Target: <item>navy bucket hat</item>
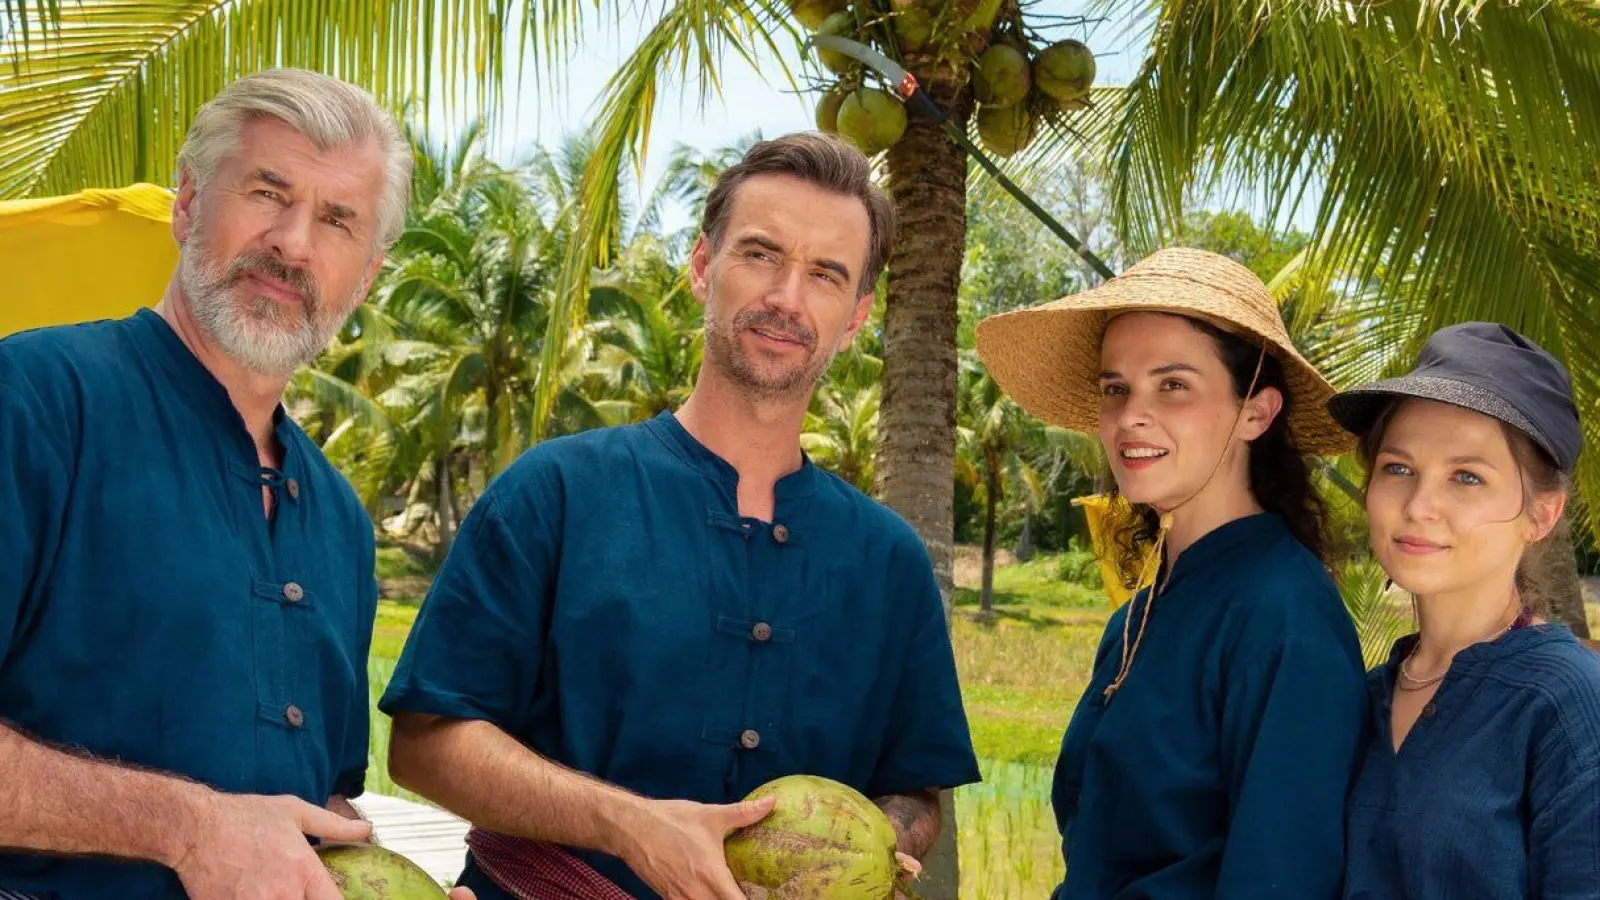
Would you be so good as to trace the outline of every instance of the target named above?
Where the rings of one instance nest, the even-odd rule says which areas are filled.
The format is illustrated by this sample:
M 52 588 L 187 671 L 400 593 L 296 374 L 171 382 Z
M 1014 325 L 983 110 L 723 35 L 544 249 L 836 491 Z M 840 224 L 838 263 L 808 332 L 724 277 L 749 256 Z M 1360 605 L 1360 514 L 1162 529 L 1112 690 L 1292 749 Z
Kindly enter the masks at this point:
M 1447 327 L 1431 336 L 1421 351 L 1416 367 L 1406 375 L 1376 382 L 1336 394 L 1328 402 L 1329 413 L 1341 426 L 1359 437 L 1367 433 L 1390 402 L 1407 398 L 1420 398 L 1453 404 L 1495 418 L 1521 431 L 1546 452 L 1563 472 L 1572 473 L 1582 448 L 1582 436 L 1569 373 L 1551 354 L 1516 331 L 1497 323 L 1474 322 Z

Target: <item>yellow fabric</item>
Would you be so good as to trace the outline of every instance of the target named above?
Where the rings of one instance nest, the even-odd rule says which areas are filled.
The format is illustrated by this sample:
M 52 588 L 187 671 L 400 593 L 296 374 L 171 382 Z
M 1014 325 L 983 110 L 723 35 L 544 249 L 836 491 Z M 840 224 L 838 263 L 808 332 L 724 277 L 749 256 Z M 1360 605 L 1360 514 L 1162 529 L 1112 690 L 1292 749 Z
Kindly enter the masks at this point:
M 1102 580 L 1111 605 L 1116 608 L 1131 599 L 1133 592 L 1125 587 L 1112 559 L 1099 551 L 1107 529 L 1111 498 L 1107 495 L 1093 495 L 1072 499 L 1073 505 L 1083 509 L 1091 538 L 1091 549 L 1095 551 Z
M 177 264 L 178 248 L 171 234 L 171 191 L 144 183 L 113 189 L 89 189 L 71 195 L 0 202 L 0 336 L 35 327 L 126 316 L 142 306 L 154 306 L 160 299 Z

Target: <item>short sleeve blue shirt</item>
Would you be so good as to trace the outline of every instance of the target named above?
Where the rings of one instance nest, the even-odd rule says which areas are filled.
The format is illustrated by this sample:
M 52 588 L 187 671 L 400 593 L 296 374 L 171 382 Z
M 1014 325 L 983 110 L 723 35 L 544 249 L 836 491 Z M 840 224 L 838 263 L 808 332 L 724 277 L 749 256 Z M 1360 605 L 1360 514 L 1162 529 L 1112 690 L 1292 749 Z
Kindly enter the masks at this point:
M 359 795 L 367 767 L 368 705 L 365 664 L 376 606 L 371 523 L 347 482 L 281 409 L 275 431 L 285 451 L 282 469 L 262 471 L 251 436 L 223 389 L 158 315 L 146 309 L 127 319 L 20 333 L 0 341 L 0 718 L 44 742 L 81 748 L 99 757 L 183 775 L 223 791 L 294 795 L 321 806 L 332 794 Z M 185 895 L 172 872 L 152 864 L 0 853 L 0 887 L 73 900 L 177 900 Z M 262 484 L 273 488 L 275 511 L 269 522 L 262 501 Z
M 782 774 L 809 773 L 847 782 L 870 796 L 971 783 L 978 778 L 941 603 L 927 554 L 915 533 L 900 518 L 810 462 L 778 482 L 773 523 L 738 515 L 735 472 L 666 413 L 639 425 L 593 431 L 539 444 L 498 477 L 474 505 L 422 609 L 380 708 L 488 720 L 559 763 L 651 797 L 728 803 Z M 619 859 L 581 851 L 578 855 L 637 898 L 656 897 Z M 462 880 L 486 900 L 508 897 L 479 872 L 470 857 Z M 569 810 L 529 810 L 531 816 L 571 816 Z
M 1360 743 L 1363 715 L 1363 669 L 1357 636 L 1334 584 L 1321 565 L 1274 514 L 1260 514 L 1231 522 L 1205 535 L 1180 555 L 1157 600 L 1125 683 L 1109 702 L 1102 692 L 1120 669 L 1128 604 L 1114 614 L 1105 633 L 1088 690 L 1069 722 L 1055 776 L 1053 800 L 1063 839 L 1067 873 L 1056 900 L 1102 900 L 1234 898 L 1329 900 L 1338 896 L 1343 870 L 1343 810 Z M 1129 636 L 1138 634 L 1147 592 L 1136 598 Z
M 1582 645 L 1563 625 L 1534 625 L 1460 651 L 1396 754 L 1390 720 L 1397 665 L 1416 644 L 1415 634 L 1397 641 L 1388 663 L 1371 671 L 1368 682 L 1372 720 L 1348 815 L 1349 865 L 1344 896 L 1350 900 L 1441 900 L 1459 898 L 1570 900 L 1600 896 L 1600 656 Z

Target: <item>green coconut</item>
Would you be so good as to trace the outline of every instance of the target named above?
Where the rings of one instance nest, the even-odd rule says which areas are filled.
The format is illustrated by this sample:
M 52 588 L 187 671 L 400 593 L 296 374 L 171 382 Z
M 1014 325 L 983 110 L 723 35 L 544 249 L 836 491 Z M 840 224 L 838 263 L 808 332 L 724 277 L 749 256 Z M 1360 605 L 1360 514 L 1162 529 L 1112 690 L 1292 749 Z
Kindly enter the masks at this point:
M 316 851 L 321 861 L 329 871 L 344 900 L 447 900 L 447 894 L 425 871 L 404 856 L 374 844 L 358 843 L 321 844 Z
M 1035 80 L 1041 90 L 1067 109 L 1070 102 L 1080 100 L 1088 95 L 1096 74 L 1096 61 L 1092 50 L 1081 41 L 1067 40 L 1052 45 L 1041 51 L 1034 63 L 1033 71 Z
M 838 782 L 816 776 L 796 775 L 779 778 L 756 789 L 745 799 L 756 800 L 773 794 L 778 798 L 773 812 L 762 821 L 731 834 L 725 842 L 725 854 L 734 879 L 791 897 L 824 898 L 828 900 L 892 900 L 897 884 L 896 834 L 886 815 L 860 792 Z
M 832 35 L 844 37 L 853 37 L 856 30 L 856 20 L 847 9 L 829 14 L 816 32 L 820 35 Z M 858 63 L 850 57 L 837 51 L 818 48 L 817 53 L 820 60 L 825 67 L 836 74 L 843 75 Z
M 890 149 L 906 131 L 907 117 L 904 107 L 887 92 L 876 88 L 856 90 L 844 99 L 837 113 L 837 133 L 869 156 Z
M 955 0 L 954 5 L 955 19 L 959 24 L 959 28 L 963 33 L 981 32 L 986 36 L 994 27 L 1001 5 L 1001 0 Z
M 824 94 L 818 103 L 815 112 L 815 121 L 819 130 L 833 134 L 838 134 L 838 113 L 848 93 L 836 84 Z
M 906 5 L 896 11 L 893 19 L 895 33 L 903 50 L 918 51 L 927 46 L 933 34 L 933 17 L 925 7 L 918 5 Z
M 1015 47 L 1008 44 L 993 44 L 982 53 L 974 70 L 973 87 L 976 98 L 986 107 L 1002 108 L 1011 106 L 1026 98 L 1031 85 L 1030 68 L 1025 55 Z
M 847 9 L 847 0 L 790 0 L 789 6 L 796 19 L 809 30 L 817 32 L 830 14 Z
M 1026 104 L 1018 104 L 1002 108 L 983 107 L 977 115 L 977 125 L 981 141 L 987 149 L 999 156 L 1008 157 L 1024 149 L 1031 143 L 1036 131 L 1036 121 Z

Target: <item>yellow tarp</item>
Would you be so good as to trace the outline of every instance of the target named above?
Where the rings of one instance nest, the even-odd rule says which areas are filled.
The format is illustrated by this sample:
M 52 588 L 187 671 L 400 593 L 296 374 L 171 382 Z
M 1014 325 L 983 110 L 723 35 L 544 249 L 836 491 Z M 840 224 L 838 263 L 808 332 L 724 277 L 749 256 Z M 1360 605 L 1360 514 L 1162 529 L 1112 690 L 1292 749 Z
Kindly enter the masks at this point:
M 170 227 L 172 194 L 163 188 L 143 183 L 115 189 L 88 189 L 72 195 L 0 202 L 0 336 L 34 327 L 127 316 L 142 306 L 154 306 L 159 300 L 177 263 L 178 249 Z

